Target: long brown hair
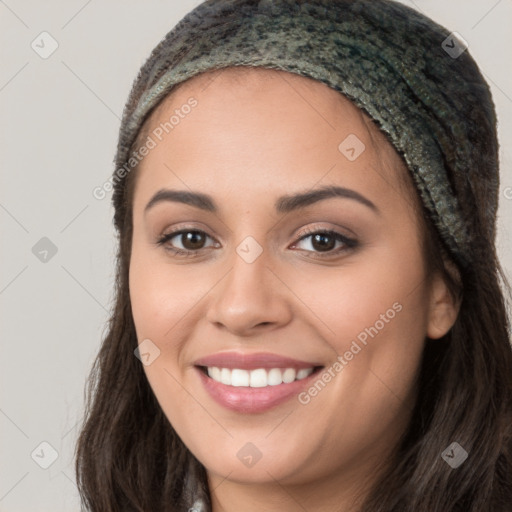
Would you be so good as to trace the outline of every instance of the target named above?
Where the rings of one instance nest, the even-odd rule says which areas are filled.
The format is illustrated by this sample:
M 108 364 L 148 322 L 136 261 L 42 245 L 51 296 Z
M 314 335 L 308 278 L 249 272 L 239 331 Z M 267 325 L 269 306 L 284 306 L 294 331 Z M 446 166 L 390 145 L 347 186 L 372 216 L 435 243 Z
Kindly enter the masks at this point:
M 395 451 L 393 462 L 372 489 L 360 512 L 512 512 L 512 351 L 510 340 L 509 300 L 511 292 L 497 255 L 494 241 L 477 221 L 473 227 L 475 264 L 468 268 L 456 267 L 425 210 L 419 207 L 417 215 L 424 242 L 424 258 L 430 275 L 438 271 L 445 279 L 453 296 L 462 302 L 453 328 L 440 340 L 426 340 L 421 368 L 418 376 L 419 392 L 411 421 Z M 128 280 L 132 234 L 132 204 L 136 173 L 136 168 L 125 178 L 124 196 L 115 202 L 117 225 L 119 232 L 114 306 L 100 351 L 93 365 L 87 386 L 85 415 L 76 448 L 76 478 L 84 510 L 95 511 L 185 511 L 190 503 L 190 490 L 187 486 L 187 476 L 192 475 L 201 485 L 206 502 L 210 505 L 206 470 L 183 443 L 162 411 L 149 384 L 139 360 L 134 356 L 137 340 L 131 308 Z M 467 460 L 454 470 L 440 455 L 455 441 L 469 454 Z M 489 147 L 496 147 L 496 126 L 489 126 L 486 132 Z M 420 204 L 416 190 L 408 178 L 408 188 Z M 489 155 L 488 166 L 496 166 L 495 155 Z

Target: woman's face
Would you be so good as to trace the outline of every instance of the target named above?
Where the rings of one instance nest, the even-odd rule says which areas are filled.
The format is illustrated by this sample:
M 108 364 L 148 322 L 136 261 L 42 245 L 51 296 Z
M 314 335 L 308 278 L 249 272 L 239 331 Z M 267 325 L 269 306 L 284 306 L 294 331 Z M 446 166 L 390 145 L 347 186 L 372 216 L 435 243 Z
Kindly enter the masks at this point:
M 426 335 L 437 339 L 451 327 L 438 310 L 442 289 L 426 278 L 413 199 L 398 176 L 405 171 L 397 154 L 368 117 L 337 92 L 316 81 L 287 73 L 259 68 L 234 81 L 232 69 L 196 77 L 186 83 L 153 113 L 143 142 L 149 150 L 139 166 L 133 204 L 133 235 L 129 285 L 133 315 L 147 378 L 162 409 L 182 440 L 207 470 L 213 484 L 227 486 L 227 482 L 301 484 L 323 481 L 352 482 L 375 471 L 406 427 L 415 398 L 415 383 Z

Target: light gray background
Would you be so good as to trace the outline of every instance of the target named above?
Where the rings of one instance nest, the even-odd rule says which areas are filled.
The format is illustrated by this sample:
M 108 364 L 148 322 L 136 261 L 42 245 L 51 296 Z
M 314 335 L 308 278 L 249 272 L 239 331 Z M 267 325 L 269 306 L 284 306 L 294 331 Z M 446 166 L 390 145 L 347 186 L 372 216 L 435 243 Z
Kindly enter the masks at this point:
M 0 371 L 0 512 L 74 511 L 80 509 L 74 480 L 73 453 L 77 432 L 76 426 L 82 415 L 84 384 L 104 331 L 112 298 L 115 245 L 110 196 L 96 201 L 91 191 L 111 176 L 120 118 L 134 77 L 152 48 L 199 0 L 163 1 L 107 0 L 50 0 L 46 2 L 0 0 L 1 67 L 0 76 L 2 182 L 0 189 L 0 214 L 2 242 L 2 261 L 0 279 L 0 304 L 2 309 Z M 511 274 L 512 165 L 510 144 L 512 129 L 511 0 L 402 0 L 453 31 L 459 32 L 469 44 L 469 49 L 490 84 L 498 111 L 502 172 L 500 198 L 498 249 L 507 273 Z M 59 45 L 52 55 L 44 60 L 30 46 L 43 30 L 49 32 Z M 58 252 L 43 263 L 31 250 L 42 237 L 50 238 Z M 50 460 L 51 450 L 39 444 L 46 440 L 59 454 L 49 469 L 42 469 L 31 457 L 41 463 Z

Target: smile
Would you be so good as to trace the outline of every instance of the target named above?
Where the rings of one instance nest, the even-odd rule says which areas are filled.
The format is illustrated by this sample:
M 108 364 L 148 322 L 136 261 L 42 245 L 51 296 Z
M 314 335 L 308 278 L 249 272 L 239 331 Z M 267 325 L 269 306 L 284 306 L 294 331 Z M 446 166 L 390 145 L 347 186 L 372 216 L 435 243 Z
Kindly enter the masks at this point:
M 304 368 L 297 370 L 294 368 L 269 368 L 271 369 L 260 368 L 252 370 L 213 367 L 205 367 L 208 376 L 215 381 L 228 386 L 237 387 L 243 387 L 260 388 L 292 383 L 296 380 L 301 380 L 311 375 L 314 371 L 316 367 Z

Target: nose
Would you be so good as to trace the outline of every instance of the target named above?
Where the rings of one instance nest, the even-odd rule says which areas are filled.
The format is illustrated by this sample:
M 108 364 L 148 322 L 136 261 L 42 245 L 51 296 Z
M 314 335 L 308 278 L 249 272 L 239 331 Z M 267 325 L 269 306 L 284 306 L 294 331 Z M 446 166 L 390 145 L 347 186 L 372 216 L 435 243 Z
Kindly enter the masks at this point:
M 249 263 L 237 254 L 233 259 L 233 265 L 225 276 L 211 292 L 211 298 L 207 314 L 207 319 L 218 328 L 240 337 L 248 337 L 266 330 L 270 331 L 284 326 L 291 321 L 291 306 L 289 302 L 290 291 L 279 277 L 275 271 L 268 266 L 268 259 L 264 252 L 254 261 Z

